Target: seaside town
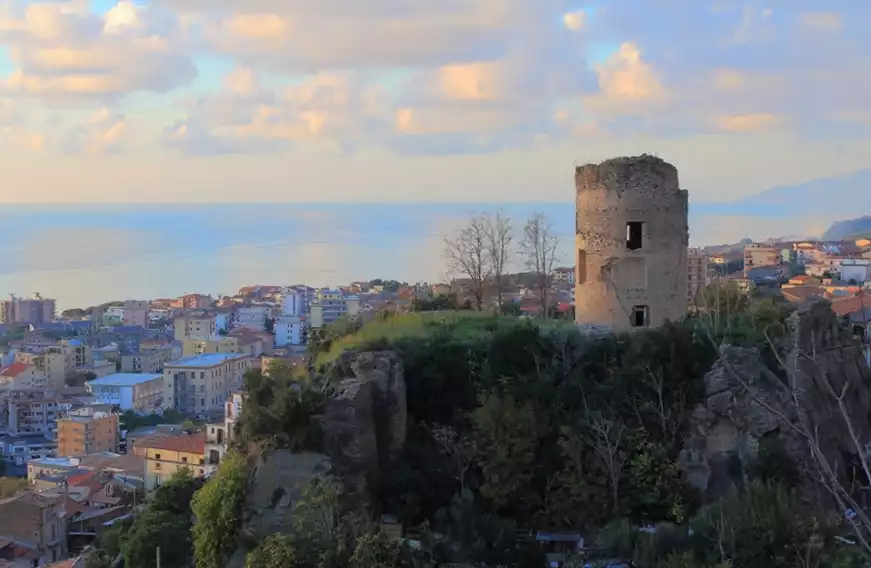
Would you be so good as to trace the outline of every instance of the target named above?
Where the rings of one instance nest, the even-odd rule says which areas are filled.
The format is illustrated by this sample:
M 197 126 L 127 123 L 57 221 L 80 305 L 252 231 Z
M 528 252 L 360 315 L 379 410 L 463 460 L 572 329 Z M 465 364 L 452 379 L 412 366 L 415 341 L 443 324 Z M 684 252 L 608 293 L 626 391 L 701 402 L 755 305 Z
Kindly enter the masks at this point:
M 243 403 L 243 377 L 247 371 L 282 364 L 291 367 L 308 365 L 308 341 L 320 331 L 339 322 L 372 320 L 387 313 L 414 312 L 432 304 L 470 309 L 474 301 L 466 278 L 447 283 L 411 285 L 394 281 L 354 282 L 331 290 L 305 286 L 251 285 L 219 298 L 193 293 L 170 299 L 112 301 L 100 306 L 56 312 L 54 298 L 12 296 L 0 302 L 0 423 L 4 498 L 0 503 L 0 558 L 35 566 L 70 558 L 89 546 L 105 529 L 133 514 L 138 503 L 178 469 L 189 466 L 196 475 L 208 478 L 222 461 Z M 869 238 L 831 242 L 769 242 L 687 250 L 687 310 L 704 310 L 703 291 L 723 282 L 748 295 L 761 295 L 792 304 L 823 297 L 867 345 L 871 333 L 871 243 Z M 542 305 L 534 274 L 506 275 L 501 311 L 521 317 L 541 316 Z M 550 317 L 573 319 L 576 268 L 557 266 L 547 277 Z M 489 293 L 483 309 L 498 309 L 496 297 Z

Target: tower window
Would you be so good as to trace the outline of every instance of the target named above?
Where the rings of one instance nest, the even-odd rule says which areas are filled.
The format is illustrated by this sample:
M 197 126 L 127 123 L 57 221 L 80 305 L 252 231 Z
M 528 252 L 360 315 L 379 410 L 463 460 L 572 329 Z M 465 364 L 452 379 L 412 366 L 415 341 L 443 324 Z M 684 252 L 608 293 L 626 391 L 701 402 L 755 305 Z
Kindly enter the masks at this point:
M 641 222 L 632 221 L 627 223 L 627 230 L 626 241 L 628 250 L 637 250 L 642 248 L 642 233 L 643 223 Z
M 578 250 L 578 254 L 575 283 L 578 284 L 585 284 L 587 275 L 586 258 L 586 250 Z
M 632 310 L 631 319 L 631 327 L 647 327 L 649 324 L 649 306 L 634 306 Z

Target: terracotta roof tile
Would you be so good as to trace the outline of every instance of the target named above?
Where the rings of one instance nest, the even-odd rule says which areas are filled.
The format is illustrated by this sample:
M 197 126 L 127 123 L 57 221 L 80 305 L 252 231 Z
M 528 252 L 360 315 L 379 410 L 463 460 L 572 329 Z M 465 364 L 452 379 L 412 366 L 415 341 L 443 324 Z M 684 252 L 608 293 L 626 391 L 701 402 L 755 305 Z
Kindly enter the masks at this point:
M 1 370 L 0 371 L 0 376 L 11 377 L 16 377 L 24 372 L 28 369 L 30 365 L 26 363 L 14 363 Z
M 194 453 L 204 455 L 205 451 L 205 432 L 202 431 L 189 434 L 169 436 L 151 436 L 136 440 L 134 444 L 136 448 L 147 448 Z
M 844 316 L 860 310 L 864 308 L 871 308 L 871 297 L 860 295 L 835 301 L 832 304 L 832 309 L 838 316 Z

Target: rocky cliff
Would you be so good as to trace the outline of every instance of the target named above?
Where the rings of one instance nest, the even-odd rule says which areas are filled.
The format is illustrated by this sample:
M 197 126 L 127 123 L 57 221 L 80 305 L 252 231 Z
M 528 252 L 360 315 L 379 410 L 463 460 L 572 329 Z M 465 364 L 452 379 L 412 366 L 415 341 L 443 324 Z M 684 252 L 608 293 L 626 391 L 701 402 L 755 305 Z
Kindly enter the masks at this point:
M 757 456 L 760 441 L 775 436 L 793 460 L 805 469 L 815 467 L 809 444 L 814 443 L 820 448 L 825 459 L 839 474 L 846 472 L 849 456 L 857 454 L 853 433 L 861 446 L 871 443 L 869 416 L 871 409 L 871 370 L 866 363 L 861 346 L 855 343 L 847 330 L 841 328 L 827 301 L 821 300 L 803 306 L 790 317 L 788 338 L 778 348 L 775 366 L 765 362 L 758 349 L 726 346 L 721 349 L 719 360 L 705 378 L 706 400 L 692 415 L 681 455 L 681 465 L 689 482 L 711 500 L 722 498 L 732 490 L 741 489 L 746 480 L 748 468 Z
M 334 470 L 350 486 L 361 492 L 371 492 L 379 483 L 383 473 L 395 464 L 405 446 L 407 430 L 406 386 L 402 362 L 394 352 L 379 352 L 343 353 L 327 371 L 330 381 L 338 385 L 336 395 L 328 402 L 322 424 L 325 449 L 333 464 Z

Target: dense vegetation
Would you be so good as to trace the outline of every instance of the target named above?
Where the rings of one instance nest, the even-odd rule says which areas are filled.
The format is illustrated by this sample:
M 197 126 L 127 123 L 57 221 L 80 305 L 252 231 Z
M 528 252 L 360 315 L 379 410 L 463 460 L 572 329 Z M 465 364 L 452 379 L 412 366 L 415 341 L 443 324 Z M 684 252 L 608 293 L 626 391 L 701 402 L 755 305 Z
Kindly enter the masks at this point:
M 677 463 L 687 420 L 704 396 L 702 378 L 716 359 L 720 340 L 775 350 L 789 310 L 773 301 L 748 302 L 733 289 L 709 291 L 708 309 L 684 323 L 643 332 L 592 337 L 560 323 L 494 317 L 473 312 L 421 313 L 382 318 L 361 328 L 347 321 L 319 337 L 317 372 L 307 375 L 278 367 L 267 376 L 255 371 L 246 376 L 247 397 L 238 428 L 239 451 L 251 445 L 319 451 L 323 445 L 318 418 L 331 391 L 330 363 L 342 350 L 393 350 L 402 358 L 407 386 L 408 419 L 407 445 L 397 467 L 386 473 L 370 508 L 344 494 L 339 480 L 325 479 L 312 485 L 292 508 L 290 531 L 253 543 L 240 543 L 239 528 L 246 472 L 243 456 L 232 457 L 194 498 L 193 556 L 196 568 L 219 568 L 240 544 L 248 548 L 246 567 L 343 568 L 429 567 L 451 562 L 540 568 L 546 565 L 541 546 L 522 536 L 544 531 L 581 534 L 604 557 L 632 559 L 641 568 L 731 568 L 860 567 L 856 547 L 843 544 L 835 537 L 847 533 L 838 518 L 797 492 L 801 473 L 775 441 L 760 445 L 758 461 L 748 468 L 746 490 L 720 503 L 702 506 L 698 493 L 686 486 Z M 413 551 L 385 538 L 371 521 L 384 513 L 394 515 L 418 544 Z M 581 567 L 585 561 L 573 557 L 568 564 Z

